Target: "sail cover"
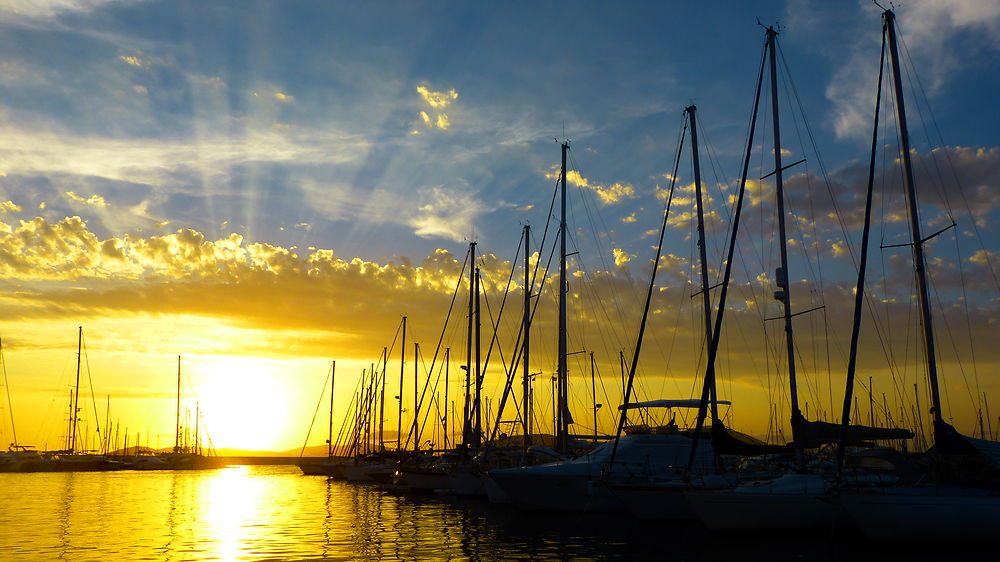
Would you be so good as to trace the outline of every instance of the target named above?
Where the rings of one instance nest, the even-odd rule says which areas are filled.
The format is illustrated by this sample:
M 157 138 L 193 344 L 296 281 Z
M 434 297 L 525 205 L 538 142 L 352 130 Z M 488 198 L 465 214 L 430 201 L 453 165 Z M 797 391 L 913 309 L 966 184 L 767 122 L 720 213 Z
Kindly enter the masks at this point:
M 619 406 L 619 410 L 633 409 L 638 408 L 698 408 L 701 404 L 701 400 L 697 399 L 661 399 L 648 401 L 628 403 Z M 717 401 L 716 404 L 727 405 L 731 405 L 731 401 Z
M 840 443 L 843 429 L 842 424 L 817 421 L 809 421 L 801 415 L 793 418 L 792 422 L 795 436 L 798 441 L 798 445 L 804 448 L 814 448 L 825 444 Z M 883 428 L 858 425 L 848 425 L 846 435 L 848 443 L 861 441 L 865 442 L 900 439 L 910 439 L 914 437 L 913 432 L 907 429 L 899 428 Z

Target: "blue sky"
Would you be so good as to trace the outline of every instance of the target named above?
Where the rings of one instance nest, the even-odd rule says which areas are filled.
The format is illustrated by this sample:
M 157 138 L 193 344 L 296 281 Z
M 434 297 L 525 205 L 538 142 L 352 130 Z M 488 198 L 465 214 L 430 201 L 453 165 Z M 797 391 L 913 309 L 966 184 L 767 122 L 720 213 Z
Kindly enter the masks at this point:
M 45 199 L 50 215 L 80 213 L 94 231 L 117 235 L 169 221 L 167 228 L 192 227 L 212 237 L 238 231 L 250 240 L 302 247 L 332 247 L 344 257 L 423 256 L 442 244 L 454 248 L 473 235 L 499 248 L 517 236 L 519 220 L 542 220 L 514 209 L 546 202 L 550 186 L 539 178 L 559 157 L 553 138 L 571 138 L 582 174 L 594 183 L 633 185 L 637 193 L 608 214 L 649 210 L 648 195 L 668 167 L 682 108 L 694 101 L 726 174 L 736 173 L 763 33 L 756 21 L 781 24 L 783 51 L 829 168 L 865 157 L 870 116 L 871 91 L 880 25 L 879 10 L 869 3 L 623 3 L 376 3 L 369 5 L 298 2 L 267 3 L 85 2 L 11 2 L 2 29 L 6 66 L 0 94 L 6 125 L 6 174 L 24 179 L 4 186 L 16 204 L 33 207 Z M 997 89 L 996 10 L 986 3 L 980 11 L 993 18 L 951 23 L 937 19 L 947 11 L 917 2 L 900 14 L 903 31 L 916 30 L 910 42 L 946 141 L 963 146 L 991 146 L 998 118 L 988 105 Z M 87 206 L 55 201 L 67 190 L 86 199 L 97 193 L 109 204 L 101 214 L 86 216 Z M 419 95 L 418 88 L 457 95 L 435 110 Z M 618 226 L 628 242 L 655 224 L 658 208 L 632 229 Z M 448 121 L 447 131 L 434 126 L 442 114 Z
M 859 237 L 859 191 L 865 183 L 881 32 L 880 10 L 870 2 L 324 2 L 7 0 L 0 2 L 0 301 L 15 347 L 40 353 L 52 347 L 51 334 L 79 322 L 102 325 L 106 348 L 155 353 L 167 358 L 193 347 L 205 354 L 321 359 L 349 355 L 365 366 L 403 314 L 441 312 L 469 239 L 477 239 L 499 272 L 513 256 L 524 222 L 541 235 L 559 161 L 558 139 L 571 139 L 574 270 L 603 271 L 607 301 L 628 294 L 627 334 L 636 331 L 638 298 L 647 274 L 657 227 L 685 106 L 698 105 L 705 182 L 710 195 L 710 258 L 717 276 L 733 181 L 739 170 L 765 25 L 781 25 L 781 96 L 796 90 L 798 101 L 782 98 L 785 162 L 808 159 L 788 176 L 798 248 L 809 248 L 823 268 L 802 267 L 799 311 L 827 287 L 830 318 L 847 319 L 854 271 L 847 245 Z M 898 24 L 927 101 L 910 105 L 912 143 L 920 159 L 925 229 L 935 231 L 949 222 L 939 197 L 951 196 L 957 224 L 932 250 L 943 316 L 964 308 L 979 339 L 1000 321 L 993 264 L 998 238 L 1000 3 L 981 1 L 913 0 L 898 8 Z M 692 283 L 691 193 L 682 191 L 668 235 L 661 295 Z M 739 282 L 768 295 L 775 247 L 746 235 Z M 876 296 L 887 306 L 909 299 L 907 253 L 881 252 L 879 271 L 892 278 Z M 880 202 L 884 244 L 902 241 L 898 194 Z M 756 321 L 773 315 L 774 303 L 752 304 L 748 291 L 734 305 Z M 748 232 L 763 232 L 770 203 L 764 188 L 751 192 L 759 215 Z M 759 149 L 751 178 L 770 173 L 770 151 Z M 943 183 L 922 182 L 936 163 L 950 166 Z M 207 335 L 214 333 L 249 341 L 250 351 Z M 687 152 L 679 172 L 681 188 L 692 183 Z M 698 352 L 680 363 L 692 378 L 697 371 Z M 844 215 L 847 234 L 832 214 L 831 192 Z M 633 344 L 623 334 L 604 360 Z M 197 344 L 184 340 L 184 326 L 198 326 Z M 1000 365 L 988 348 L 979 358 L 983 365 Z M 834 332 L 842 351 L 846 334 L 843 322 Z M 828 192 L 817 179 L 825 168 L 832 185 Z M 818 154 L 810 142 L 799 107 L 804 111 Z M 757 144 L 770 143 L 768 124 Z

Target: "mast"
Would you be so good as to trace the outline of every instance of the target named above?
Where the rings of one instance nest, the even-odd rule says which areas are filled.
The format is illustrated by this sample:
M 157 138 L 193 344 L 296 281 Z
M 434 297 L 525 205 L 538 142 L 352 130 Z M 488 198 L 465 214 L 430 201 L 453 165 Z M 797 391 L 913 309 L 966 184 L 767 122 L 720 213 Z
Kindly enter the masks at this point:
M 330 399 L 329 416 L 328 437 L 327 441 L 328 447 L 328 459 L 332 459 L 333 455 L 333 432 L 334 418 L 333 414 L 334 408 L 334 392 L 335 374 L 336 362 L 334 359 L 331 366 L 331 380 Z M 381 417 L 380 419 L 380 434 L 381 432 Z
M 387 347 L 383 347 L 382 365 L 381 386 L 379 409 L 379 425 L 378 434 L 379 444 L 378 448 L 380 452 L 384 452 L 384 424 L 385 402 L 385 396 L 386 374 L 388 356 L 387 355 Z M 333 422 L 332 411 L 332 394 L 333 390 L 331 387 L 331 439 L 332 437 L 332 426 Z M 335 360 L 334 367 L 335 369 Z M 332 448 L 331 453 L 332 456 Z
M 475 274 L 474 270 L 476 242 L 470 242 L 469 299 L 468 306 L 467 347 L 466 362 L 463 368 L 465 372 L 465 389 L 463 409 L 462 450 L 464 454 L 470 443 L 471 438 L 472 380 L 474 317 L 475 311 Z
M 481 281 L 480 268 L 476 266 L 475 271 L 475 363 L 475 390 L 474 411 L 475 421 L 473 437 L 475 445 L 478 449 L 482 444 L 482 417 L 481 413 L 482 407 L 481 396 L 482 382 L 481 343 Z
M 780 290 L 775 292 L 775 299 L 782 303 L 788 368 L 789 387 L 792 415 L 792 433 L 794 441 L 799 441 L 796 437 L 796 427 L 802 415 L 799 408 L 795 367 L 790 288 L 788 280 L 788 271 L 786 217 L 783 184 L 783 171 L 781 155 L 780 125 L 777 86 L 776 51 L 776 37 L 778 33 L 772 25 L 766 30 L 769 55 L 774 162 L 775 168 L 774 172 L 780 244 L 780 255 L 781 265 L 775 276 L 775 281 Z
M 566 452 L 568 448 L 568 405 L 567 401 L 568 379 L 567 350 L 567 309 L 566 296 L 568 289 L 567 277 L 566 250 L 567 225 L 566 216 L 567 153 L 569 148 L 569 142 L 562 142 L 561 147 L 561 169 L 560 178 L 561 200 L 560 206 L 561 210 L 559 235 L 560 241 L 560 265 L 558 300 L 559 305 L 558 320 L 558 365 L 556 390 L 557 396 L 556 403 L 556 431 L 557 449 L 561 452 Z
M 531 293 L 532 288 L 529 276 L 529 251 L 530 225 L 525 224 L 524 229 L 524 245 L 523 266 L 524 270 L 523 301 L 523 312 L 522 323 L 524 336 L 522 342 L 523 376 L 522 401 L 522 445 L 525 465 L 527 461 L 528 449 L 530 445 L 530 411 L 529 407 L 530 383 L 529 358 L 530 344 L 530 315 Z
M 447 450 L 449 441 L 448 426 L 448 392 L 449 378 L 450 356 L 450 347 L 446 347 L 445 354 L 445 370 L 444 393 L 444 404 L 443 427 L 443 448 Z
M 175 440 L 174 453 L 179 453 L 181 448 L 180 441 L 181 428 L 180 419 L 181 409 L 180 405 L 181 389 L 181 355 L 178 355 L 177 362 L 177 382 L 176 405 L 175 430 Z
M 71 410 L 71 425 L 70 454 L 76 453 L 78 416 L 79 388 L 82 354 L 82 325 L 78 329 L 78 355 L 77 359 L 75 387 L 72 398 L 73 405 Z
M 419 450 L 419 441 L 417 433 L 418 426 L 419 410 L 418 368 L 419 362 L 419 343 L 414 341 L 414 402 L 412 428 L 412 432 L 414 443 L 414 450 L 415 452 Z
M 405 353 L 406 327 L 407 316 L 402 316 L 402 335 L 401 352 L 400 375 L 399 384 L 398 405 L 397 432 L 397 451 L 401 451 L 401 430 L 403 406 L 403 382 L 405 363 Z
M 931 311 L 926 278 L 926 266 L 913 176 L 907 125 L 895 28 L 895 15 L 890 9 L 883 12 L 884 28 L 887 35 L 892 69 L 894 93 L 900 141 L 900 149 L 904 172 L 903 179 L 908 201 L 914 267 L 915 269 L 926 359 L 931 392 L 935 431 L 937 433 L 939 425 L 943 423 L 943 419 L 939 389 Z
M 598 411 L 599 405 L 597 402 L 595 375 L 595 365 L 594 352 L 589 352 L 590 360 L 591 379 L 592 387 L 593 405 L 594 443 L 596 444 L 598 440 Z
M 200 402 L 196 400 L 196 415 L 195 420 L 194 443 L 194 454 L 200 454 Z
M 684 109 L 690 119 L 691 126 L 692 164 L 695 184 L 696 200 L 698 241 L 702 287 L 701 292 L 703 303 L 704 325 L 707 345 L 711 344 L 713 334 L 711 314 L 712 308 L 709 290 L 709 284 L 702 190 L 699 152 L 698 147 L 697 124 L 696 114 L 697 110 L 695 104 Z M 718 419 L 717 391 L 713 379 L 709 388 L 710 394 L 710 404 L 713 420 Z

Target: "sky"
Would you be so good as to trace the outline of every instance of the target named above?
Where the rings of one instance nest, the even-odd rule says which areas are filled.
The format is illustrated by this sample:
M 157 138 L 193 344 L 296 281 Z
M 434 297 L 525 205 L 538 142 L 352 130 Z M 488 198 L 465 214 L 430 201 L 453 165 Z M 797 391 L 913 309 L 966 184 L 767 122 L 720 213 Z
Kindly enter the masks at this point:
M 519 239 L 523 224 L 532 226 L 532 264 L 548 263 L 553 235 L 542 242 L 560 161 L 559 141 L 570 140 L 569 207 L 570 284 L 571 404 L 579 433 L 593 433 L 589 352 L 594 354 L 600 432 L 611 431 L 621 395 L 619 351 L 631 360 L 686 106 L 697 105 L 711 277 L 718 281 L 767 24 L 780 26 L 779 90 L 784 163 L 807 160 L 784 173 L 789 204 L 792 299 L 797 311 L 824 307 L 796 318 L 801 397 L 813 417 L 839 419 L 870 147 L 881 34 L 880 9 L 870 2 L 379 2 L 375 3 L 97 0 L 1 0 L 0 5 L 0 322 L 5 374 L 3 438 L 50 449 L 62 447 L 76 363 L 78 326 L 84 334 L 82 407 L 88 436 L 108 422 L 153 446 L 173 445 L 178 355 L 182 358 L 183 418 L 194 418 L 195 401 L 215 447 L 284 451 L 302 446 L 325 392 L 331 361 L 337 361 L 334 394 L 338 428 L 362 376 L 390 345 L 388 425 L 395 427 L 400 318 L 408 316 L 406 387 L 428 374 L 438 341 L 451 348 L 449 401 L 461 406 L 458 366 L 464 358 L 465 288 L 445 329 L 445 319 L 471 241 L 478 242 L 490 319 L 497 315 L 510 271 L 516 271 L 485 386 L 494 409 L 513 350 L 520 313 Z M 1000 431 L 1000 419 L 987 412 L 1000 358 L 991 338 L 1000 317 L 995 261 L 998 239 L 1000 4 L 986 1 L 910 0 L 896 9 L 907 58 L 908 109 L 925 235 L 956 224 L 928 242 L 948 417 L 970 434 L 983 422 Z M 782 332 L 775 326 L 773 196 L 771 120 L 762 116 L 752 162 L 749 214 L 741 234 L 720 365 L 724 395 L 734 401 L 727 423 L 758 436 L 785 437 L 788 406 Z M 884 247 L 908 242 L 898 174 L 894 118 L 881 124 L 878 182 L 887 191 L 877 198 L 872 289 L 862 336 L 862 417 L 919 427 L 927 407 L 908 250 Z M 697 252 L 691 228 L 695 208 L 687 137 L 658 274 L 651 322 L 639 361 L 640 397 L 691 397 L 704 366 Z M 552 423 L 546 379 L 556 365 L 553 276 L 545 279 L 532 336 L 538 424 Z M 412 392 L 406 390 L 404 424 L 412 413 Z M 308 444 L 325 440 L 318 422 Z

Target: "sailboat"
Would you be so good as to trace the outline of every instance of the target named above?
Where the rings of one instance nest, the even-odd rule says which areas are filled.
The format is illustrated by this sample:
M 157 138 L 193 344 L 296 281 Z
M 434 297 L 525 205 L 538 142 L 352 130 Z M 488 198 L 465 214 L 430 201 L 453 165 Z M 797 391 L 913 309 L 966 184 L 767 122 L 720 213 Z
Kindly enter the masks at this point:
M 794 471 L 748 481 L 728 489 L 712 490 L 695 487 L 686 492 L 687 501 L 702 522 L 712 530 L 809 530 L 828 529 L 844 519 L 841 508 L 827 497 L 834 476 L 828 469 L 808 466 L 807 450 L 840 441 L 842 429 L 839 425 L 806 419 L 800 408 L 797 389 L 793 319 L 788 271 L 785 200 L 782 172 L 798 163 L 783 166 L 779 115 L 777 65 L 777 30 L 771 26 L 766 28 L 766 40 L 757 83 L 750 135 L 741 183 L 745 183 L 764 74 L 767 65 L 770 80 L 774 168 L 772 173 L 776 194 L 776 209 L 781 263 L 775 274 L 777 289 L 774 296 L 782 304 L 789 394 L 791 401 L 791 424 L 793 441 L 784 447 L 786 453 L 794 454 Z M 720 454 L 733 453 L 747 455 L 781 451 L 773 447 L 753 447 L 732 441 L 730 434 L 713 414 L 713 443 Z M 860 442 L 912 438 L 913 433 L 903 429 L 851 426 L 846 430 L 852 440 Z M 718 347 L 718 324 L 713 334 L 703 400 L 709 399 L 709 385 L 714 382 L 714 362 Z M 737 219 L 734 224 L 728 263 L 732 262 Z M 859 482 L 874 478 L 878 482 L 882 474 L 861 474 Z M 699 424 L 706 412 L 703 407 L 699 415 Z M 720 317 L 725 307 L 723 303 L 719 308 Z
M 613 477 L 637 477 L 661 471 L 672 471 L 687 458 L 691 439 L 682 432 L 668 431 L 637 432 L 597 447 L 587 453 L 568 460 L 530 466 L 490 470 L 489 475 L 507 500 L 523 508 L 568 511 L 624 511 L 625 507 L 604 483 L 609 471 Z M 570 452 L 571 438 L 569 431 L 572 419 L 568 405 L 567 323 L 566 212 L 566 190 L 568 141 L 561 144 L 560 190 L 561 194 L 560 241 L 560 264 L 558 346 L 559 353 L 556 377 L 556 450 L 564 454 Z M 705 451 L 706 460 L 712 455 Z
M 336 361 L 333 361 L 331 367 L 331 381 L 329 411 L 328 435 L 326 440 L 327 446 L 327 461 L 323 463 L 300 461 L 296 463 L 304 475 L 319 476 L 325 476 L 337 479 L 343 479 L 343 473 L 339 463 L 334 462 L 333 454 L 334 446 L 333 441 L 334 409 L 334 388 L 336 365 Z
M 196 410 L 195 435 L 193 447 L 186 442 L 186 434 L 182 438 L 181 411 L 181 355 L 177 356 L 177 384 L 176 405 L 175 444 L 171 452 L 157 454 L 157 457 L 167 464 L 166 469 L 179 470 L 211 469 L 225 467 L 226 463 L 216 455 L 204 455 L 200 439 L 200 410 Z
M 913 176 L 898 48 L 895 15 L 890 9 L 883 12 L 883 60 L 887 45 L 890 58 L 900 144 L 900 158 L 903 168 L 902 176 L 908 202 L 912 252 L 918 292 L 925 358 L 931 393 L 935 445 L 931 451 L 932 469 L 919 483 L 869 489 L 843 489 L 838 495 L 838 501 L 861 531 L 870 538 L 881 540 L 920 541 L 995 540 L 1000 518 L 1000 443 L 961 435 L 954 427 L 944 421 L 939 387 L 934 335 L 923 246 L 927 239 L 922 236 Z

